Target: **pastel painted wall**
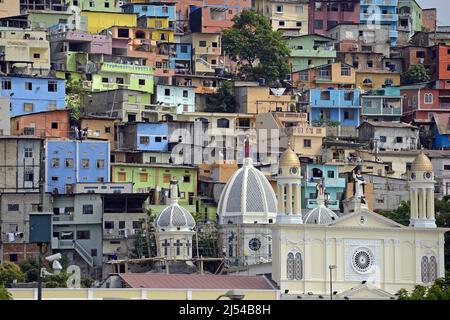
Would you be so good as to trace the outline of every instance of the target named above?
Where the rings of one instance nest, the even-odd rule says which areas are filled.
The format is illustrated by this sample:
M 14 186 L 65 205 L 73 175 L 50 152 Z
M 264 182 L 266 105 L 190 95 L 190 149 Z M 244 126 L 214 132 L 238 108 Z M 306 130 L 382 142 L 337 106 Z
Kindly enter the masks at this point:
M 189 200 L 189 193 L 196 195 L 197 193 L 197 169 L 190 167 L 163 166 L 161 165 L 139 165 L 121 164 L 116 163 L 111 165 L 112 182 L 133 182 L 133 192 L 149 192 L 150 189 L 154 189 L 157 187 L 166 189 L 168 192 L 170 181 L 174 175 L 179 182 L 179 189 L 182 194 L 180 195 L 179 200 L 180 203 L 187 203 Z M 188 179 L 184 177 L 190 177 Z
M 66 185 L 78 182 L 97 182 L 101 181 L 108 182 L 110 181 L 109 171 L 110 151 L 109 141 L 80 141 L 68 140 L 64 141 L 48 140 L 46 143 L 46 170 L 47 191 L 50 192 L 57 188 L 59 194 L 66 194 Z
M 1 96 L 10 97 L 11 103 L 11 117 L 15 116 L 32 113 L 60 109 L 65 109 L 65 80 L 54 78 L 16 77 L 0 77 L 0 80 L 2 84 Z
M 195 112 L 195 94 L 194 87 L 180 87 L 176 86 L 156 85 L 156 103 L 161 102 L 165 104 L 177 106 L 177 114 L 185 112 Z
M 132 13 L 116 13 L 100 12 L 86 11 L 82 11 L 81 16 L 87 18 L 87 31 L 94 34 L 98 33 L 112 26 L 124 26 L 133 27 L 137 26 L 137 15 Z

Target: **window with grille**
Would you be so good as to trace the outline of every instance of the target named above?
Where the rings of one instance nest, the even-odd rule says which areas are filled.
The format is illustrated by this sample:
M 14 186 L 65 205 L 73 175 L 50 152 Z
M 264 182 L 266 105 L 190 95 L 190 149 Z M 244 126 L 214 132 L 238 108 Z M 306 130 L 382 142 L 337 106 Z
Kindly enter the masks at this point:
M 57 82 L 55 81 L 48 81 L 48 92 L 56 92 L 57 90 Z

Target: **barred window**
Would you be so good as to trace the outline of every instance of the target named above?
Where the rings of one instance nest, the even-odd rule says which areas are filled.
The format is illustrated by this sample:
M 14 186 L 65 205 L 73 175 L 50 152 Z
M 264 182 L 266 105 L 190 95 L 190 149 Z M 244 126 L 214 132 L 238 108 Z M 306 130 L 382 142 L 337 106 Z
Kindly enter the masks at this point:
M 294 260 L 295 265 L 294 276 L 295 280 L 301 280 L 303 277 L 302 271 L 303 267 L 303 263 L 300 251 L 295 254 L 295 262 Z
M 423 258 L 422 256 L 421 267 L 421 278 L 423 283 L 427 283 L 429 282 L 428 273 L 428 257 L 424 256 Z
M 290 280 L 294 280 L 294 255 L 293 253 L 289 253 L 287 259 L 287 279 Z

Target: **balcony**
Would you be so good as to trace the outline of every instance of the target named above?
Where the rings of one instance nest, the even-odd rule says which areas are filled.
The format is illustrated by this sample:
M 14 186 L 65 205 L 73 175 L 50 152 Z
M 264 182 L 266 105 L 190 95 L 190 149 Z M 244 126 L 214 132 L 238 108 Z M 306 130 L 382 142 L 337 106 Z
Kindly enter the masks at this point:
M 327 208 L 331 209 L 332 210 L 339 210 L 339 201 L 337 200 L 327 200 L 326 203 Z M 310 209 L 315 208 L 318 206 L 317 201 L 317 199 L 307 199 L 307 208 Z
M 370 20 L 379 20 L 381 24 L 388 22 L 397 22 L 398 20 L 398 15 L 393 13 L 387 14 L 385 14 L 361 13 L 361 18 L 360 16 L 361 22 L 362 22 Z
M 363 107 L 362 110 L 362 115 L 365 116 L 401 116 L 402 114 L 402 108 L 399 106 L 390 107 L 392 106 L 386 106 L 380 107 L 382 106 L 377 106 L 375 107 Z
M 365 6 L 364 5 L 368 6 L 372 5 L 387 6 L 393 6 L 397 7 L 398 3 L 398 0 L 361 0 L 361 6 Z
M 346 183 L 344 178 L 323 178 L 325 181 L 325 184 L 327 188 L 345 188 Z M 321 177 L 313 177 L 311 181 L 311 178 L 308 178 L 306 184 L 307 187 L 315 188 L 318 182 L 322 179 Z
M 139 229 L 106 229 L 104 230 L 103 239 L 106 240 L 117 240 L 132 239 L 136 238 L 137 233 L 141 230 Z
M 64 214 L 60 215 L 53 215 L 52 220 L 54 223 L 55 224 L 63 224 L 69 222 L 71 222 L 70 223 L 74 221 L 74 215 L 72 214 Z
M 323 48 L 321 47 L 316 50 L 311 50 L 301 49 L 303 50 L 297 49 L 291 49 L 291 57 L 295 58 L 296 57 L 302 57 L 323 58 L 336 58 L 336 52 L 333 47 L 325 47 Z

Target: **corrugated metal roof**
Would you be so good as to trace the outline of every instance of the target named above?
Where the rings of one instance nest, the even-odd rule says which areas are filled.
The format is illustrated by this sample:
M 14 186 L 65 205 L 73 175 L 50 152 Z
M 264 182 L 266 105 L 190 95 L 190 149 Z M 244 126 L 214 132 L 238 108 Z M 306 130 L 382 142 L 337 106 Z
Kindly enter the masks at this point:
M 248 289 L 271 290 L 275 289 L 265 277 L 261 276 L 220 275 L 164 274 L 144 274 L 122 273 L 118 276 L 127 284 L 133 288 L 153 288 L 166 289 Z

